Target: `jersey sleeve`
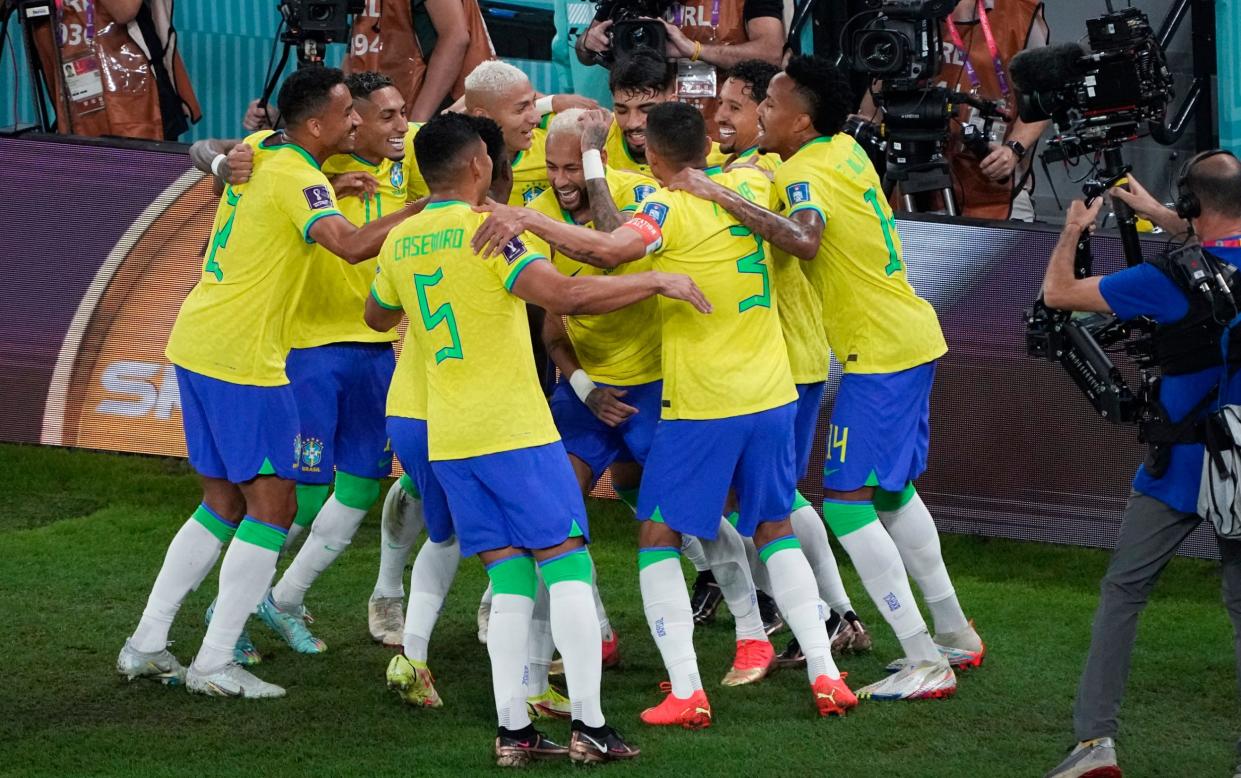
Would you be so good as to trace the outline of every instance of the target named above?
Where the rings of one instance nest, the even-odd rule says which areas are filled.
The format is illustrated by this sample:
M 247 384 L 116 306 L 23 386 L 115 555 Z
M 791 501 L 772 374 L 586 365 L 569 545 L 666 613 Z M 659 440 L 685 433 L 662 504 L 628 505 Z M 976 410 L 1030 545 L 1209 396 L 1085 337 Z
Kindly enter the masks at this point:
M 822 179 L 803 168 L 785 163 L 776 172 L 775 184 L 779 201 L 784 207 L 785 215 L 789 217 L 800 211 L 811 210 L 816 211 L 826 225 L 830 214 L 827 189 Z
M 372 297 L 381 307 L 391 310 L 396 310 L 402 308 L 398 291 L 395 285 L 394 274 L 390 268 L 385 269 L 385 263 L 381 258 L 376 264 L 376 275 L 372 282 L 370 293 Z M 392 244 L 390 239 L 383 244 L 379 257 L 391 256 L 392 251 Z
M 658 251 L 667 250 L 671 247 L 668 237 L 675 229 L 675 224 L 679 214 L 667 190 L 659 190 L 642 200 L 638 212 L 624 225 L 640 233 L 642 237 L 648 254 Z
M 547 260 L 547 256 L 534 248 L 534 242 L 527 233 L 512 240 L 504 246 L 501 254 L 487 260 L 505 288 L 511 293 L 513 287 L 522 271 L 534 261 Z
M 1146 315 L 1163 324 L 1176 322 L 1188 313 L 1188 302 L 1179 288 L 1165 273 L 1148 264 L 1141 264 L 1106 276 L 1100 280 L 1099 291 L 1113 312 L 1124 321 Z
M 637 175 L 623 175 L 613 172 L 617 179 L 616 184 L 610 187 L 614 201 L 619 211 L 623 214 L 632 214 L 637 212 L 639 204 L 656 191 L 657 187 L 652 181 L 643 176 Z
M 322 172 L 307 165 L 304 169 L 289 171 L 274 190 L 273 200 L 277 209 L 293 222 L 307 243 L 314 243 L 309 232 L 314 223 L 329 216 L 341 216 L 332 187 Z

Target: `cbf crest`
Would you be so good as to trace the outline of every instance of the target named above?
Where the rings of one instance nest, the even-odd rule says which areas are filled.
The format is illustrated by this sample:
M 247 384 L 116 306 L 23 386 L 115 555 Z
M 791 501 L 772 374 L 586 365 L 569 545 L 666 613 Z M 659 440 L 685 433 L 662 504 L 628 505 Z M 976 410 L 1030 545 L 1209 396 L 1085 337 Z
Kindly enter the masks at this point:
M 393 189 L 400 191 L 404 188 L 405 182 L 403 169 L 403 165 L 399 164 L 393 164 L 390 176 L 390 183 Z

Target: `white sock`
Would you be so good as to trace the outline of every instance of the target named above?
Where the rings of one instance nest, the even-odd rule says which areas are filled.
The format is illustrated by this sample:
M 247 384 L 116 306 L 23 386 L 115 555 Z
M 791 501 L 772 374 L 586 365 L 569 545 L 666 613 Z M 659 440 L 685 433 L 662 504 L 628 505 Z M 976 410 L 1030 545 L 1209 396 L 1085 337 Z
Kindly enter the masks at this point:
M 777 550 L 767 558 L 766 563 L 772 583 L 771 593 L 806 658 L 807 675 L 812 682 L 823 674 L 833 679 L 840 678 L 839 672 L 831 656 L 825 622 L 827 606 L 819 599 L 817 586 L 810 566 L 801 550 L 795 546 Z
M 446 596 L 455 577 L 460 559 L 459 545 L 455 536 L 442 543 L 425 542 L 416 556 L 411 571 L 410 589 L 403 640 L 405 656 L 412 660 L 426 662 L 428 645 Z
M 602 647 L 601 636 L 597 623 L 587 618 L 580 618 L 581 614 L 589 612 L 592 596 L 592 587 L 584 581 L 564 580 L 550 585 L 550 608 L 551 628 L 563 659 L 567 689 L 572 708 L 572 718 L 590 727 L 604 726 L 605 721 L 601 708 Z
M 804 505 L 791 513 L 791 522 L 804 554 L 814 573 L 820 597 L 832 610 L 841 615 L 853 609 L 843 584 L 837 563 L 832 552 L 825 523 L 812 506 Z
M 246 621 L 263 599 L 273 578 L 280 549 L 283 543 L 284 531 L 246 518 L 240 526 L 237 534 L 229 545 L 221 565 L 219 593 L 215 610 L 194 665 L 203 670 L 213 670 L 233 661 L 235 645 Z M 264 540 L 275 539 L 259 546 L 253 536 L 257 534 Z M 247 524 L 257 524 L 257 533 L 249 533 Z
M 215 565 L 223 545 L 222 541 L 195 518 L 190 518 L 182 526 L 171 542 L 150 594 L 140 622 L 130 640 L 131 647 L 140 652 L 157 652 L 167 647 L 169 629 L 186 596 L 198 587 Z M 205 516 L 203 520 L 220 521 Z
M 526 681 L 529 630 L 534 601 L 523 595 L 497 594 L 493 597 L 487 645 L 492 675 L 493 690 L 499 726 L 511 730 L 520 730 L 530 725 L 526 701 L 528 696 Z
M 705 553 L 698 538 L 688 535 L 683 535 L 681 552 L 684 558 L 691 562 L 697 572 L 701 573 L 709 569 Z
M 725 519 L 721 519 L 716 539 L 711 541 L 700 539 L 708 562 L 730 611 L 734 617 L 737 640 L 767 640 L 757 602 L 757 598 L 743 539 L 733 526 Z
M 862 580 L 863 585 L 876 607 L 893 630 L 908 658 L 917 661 L 939 661 L 940 656 L 917 608 L 900 555 L 893 541 L 879 521 L 872 522 L 838 538 L 850 557 Z
M 908 573 L 918 585 L 933 619 L 936 633 L 967 631 L 969 624 L 960 605 L 943 559 L 939 536 L 933 518 L 916 491 L 911 500 L 898 510 L 878 512 L 879 517 L 895 544 Z
M 282 609 L 296 608 L 302 605 L 306 592 L 321 573 L 325 571 L 350 544 L 367 511 L 346 506 L 333 494 L 324 505 L 312 524 L 309 536 L 272 591 L 273 600 Z
M 605 607 L 602 601 L 597 581 L 598 580 L 597 571 L 592 557 L 591 561 L 592 591 L 596 614 L 600 630 L 602 640 L 609 641 L 613 639 L 614 635 Z
M 287 553 L 301 536 L 308 527 L 294 523 L 289 528 L 282 553 Z
M 771 583 L 765 565 L 762 564 L 752 538 L 743 538 L 747 559 L 755 589 L 770 593 Z
M 379 570 L 372 597 L 404 597 L 403 578 L 404 569 L 414 546 L 425 524 L 422 500 L 407 495 L 405 500 L 398 502 L 402 509 L 390 516 L 385 513 L 381 521 L 381 538 Z M 399 478 L 391 485 L 390 490 L 402 490 Z
M 688 592 L 678 558 L 668 558 L 646 565 L 639 570 L 640 586 L 645 614 L 651 632 L 669 675 L 674 696 L 684 699 L 702 688 L 693 643 L 694 628 Z
M 553 629 L 550 612 L 550 594 L 544 582 L 540 577 L 530 622 L 528 646 L 528 687 L 527 694 L 532 697 L 540 695 L 547 691 L 549 668 L 557 645 L 553 639 Z

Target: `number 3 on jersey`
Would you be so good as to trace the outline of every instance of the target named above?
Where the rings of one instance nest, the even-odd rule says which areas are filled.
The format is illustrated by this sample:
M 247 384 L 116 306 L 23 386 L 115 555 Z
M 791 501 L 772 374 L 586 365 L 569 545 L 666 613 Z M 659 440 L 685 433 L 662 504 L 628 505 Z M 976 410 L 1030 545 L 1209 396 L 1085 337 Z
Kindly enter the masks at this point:
M 874 188 L 870 188 L 863 195 L 864 199 L 871 205 L 880 223 L 890 260 L 885 268 L 885 272 L 889 277 L 902 269 L 901 259 L 895 245 L 894 235 L 896 231 L 895 218 L 893 214 L 885 215 L 879 199 Z
M 436 365 L 448 359 L 464 359 L 454 311 L 449 303 L 443 303 L 432 312 L 427 297 L 427 288 L 437 285 L 443 278 L 442 268 L 438 268 L 433 274 L 414 274 L 413 279 L 423 325 L 429 333 L 441 324 L 446 323 L 450 339 L 450 345 L 438 349 L 435 354 Z
M 749 237 L 753 239 L 756 247 L 754 251 L 738 259 L 736 264 L 738 272 L 744 274 L 756 274 L 761 277 L 762 289 L 760 294 L 752 295 L 740 301 L 739 306 L 739 314 L 753 307 L 770 307 L 771 296 L 768 269 L 765 263 L 765 253 L 762 237 L 753 234 L 749 228 L 739 225 L 734 225 L 728 229 L 731 235 L 739 237 Z
M 236 207 L 241 197 L 229 186 L 225 191 L 226 204 L 233 209 L 225 222 L 213 237 L 210 250 L 204 268 L 204 272 L 214 275 L 217 282 L 223 282 L 223 272 L 216 260 L 217 251 L 226 247 L 230 237 L 234 222 L 236 211 Z

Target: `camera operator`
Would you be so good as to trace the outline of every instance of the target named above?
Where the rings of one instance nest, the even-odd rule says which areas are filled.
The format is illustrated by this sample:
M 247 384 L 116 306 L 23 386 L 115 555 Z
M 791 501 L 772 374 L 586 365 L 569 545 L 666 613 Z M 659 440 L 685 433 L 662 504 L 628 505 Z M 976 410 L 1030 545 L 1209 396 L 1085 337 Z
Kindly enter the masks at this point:
M 1022 50 L 1047 46 L 1049 35 L 1042 2 L 1035 0 L 1007 0 L 1001 4 L 992 0 L 961 0 L 941 25 L 944 63 L 934 82 L 953 91 L 971 92 L 981 99 L 1003 101 L 1012 120 L 1006 127 L 1003 120 L 995 120 L 989 138 L 982 134 L 984 122 L 976 108 L 966 105 L 958 106 L 955 122 L 951 122 L 947 153 L 960 215 L 986 219 L 1034 221 L 1034 212 L 1028 186 L 1034 146 L 1050 122 L 1026 123 L 1017 118 L 1017 102 L 1008 73 L 1009 61 Z M 869 93 L 865 95 L 860 113 L 863 117 L 875 122 L 878 112 Z M 977 140 L 966 143 L 964 127 L 969 126 Z
M 1115 549 L 1101 587 L 1100 602 L 1094 618 L 1091 644 L 1073 710 L 1077 746 L 1047 778 L 1070 778 L 1087 774 L 1119 775 L 1114 740 L 1139 616 L 1160 574 L 1182 542 L 1203 518 L 1197 515 L 1199 486 L 1203 470 L 1204 447 L 1202 441 L 1200 420 L 1213 405 L 1216 394 L 1223 403 L 1241 403 L 1241 376 L 1231 355 L 1227 385 L 1219 386 L 1222 373 L 1220 339 L 1225 331 L 1208 296 L 1166 272 L 1164 262 L 1145 263 L 1102 277 L 1074 278 L 1075 245 L 1084 230 L 1092 228 L 1102 200 L 1089 207 L 1076 200 L 1069 209 L 1064 230 L 1049 263 L 1043 287 L 1044 302 L 1054 309 L 1114 313 L 1124 321 L 1144 316 L 1155 321 L 1155 363 L 1162 375 L 1157 397 L 1164 424 L 1144 428 L 1146 441 L 1159 443 L 1136 473 Z M 1187 164 L 1181 177 L 1176 212 L 1161 205 L 1132 177 L 1128 189 L 1114 188 L 1111 195 L 1171 233 L 1194 232 L 1205 250 L 1225 266 L 1241 266 L 1241 163 L 1231 153 L 1218 152 L 1200 154 Z M 1217 537 L 1222 563 L 1224 601 L 1236 631 L 1238 663 L 1241 659 L 1241 542 Z M 1229 336 L 1230 354 L 1237 354 L 1241 347 L 1236 334 Z

